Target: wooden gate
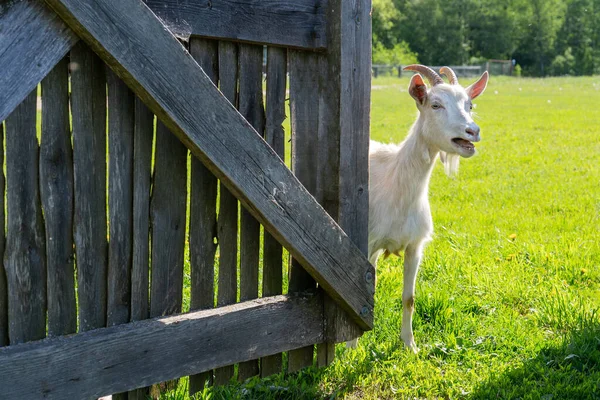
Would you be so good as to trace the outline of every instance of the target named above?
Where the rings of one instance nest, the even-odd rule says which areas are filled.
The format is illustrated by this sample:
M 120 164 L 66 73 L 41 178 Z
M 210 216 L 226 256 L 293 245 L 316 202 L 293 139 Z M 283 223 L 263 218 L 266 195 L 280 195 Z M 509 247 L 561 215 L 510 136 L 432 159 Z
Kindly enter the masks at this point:
M 134 390 L 190 374 L 190 392 L 199 391 L 206 382 L 223 383 L 233 377 L 233 364 L 239 364 L 237 379 L 282 371 L 281 352 L 288 352 L 288 373 L 312 364 L 315 343 L 318 366 L 332 361 L 334 344 L 350 339 L 373 327 L 374 270 L 367 260 L 368 160 L 371 43 L 370 0 L 235 1 L 215 0 L 21 0 L 0 2 L 0 139 L 5 141 L 5 176 L 0 174 L 0 221 L 7 225 L 0 238 L 0 356 L 0 398 L 91 398 L 124 391 L 119 397 L 140 398 L 145 392 Z M 290 96 L 292 173 L 285 165 L 285 101 Z M 285 287 L 282 245 L 290 254 L 288 294 Z M 184 287 L 190 291 L 190 305 L 182 304 Z M 184 275 L 184 264 L 189 261 L 190 273 Z

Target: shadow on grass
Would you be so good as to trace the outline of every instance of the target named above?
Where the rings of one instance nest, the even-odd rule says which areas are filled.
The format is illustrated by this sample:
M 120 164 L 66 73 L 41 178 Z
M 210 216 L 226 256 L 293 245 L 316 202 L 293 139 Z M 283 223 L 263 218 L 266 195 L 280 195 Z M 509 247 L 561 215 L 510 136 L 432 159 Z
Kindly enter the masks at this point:
M 542 399 L 546 400 L 573 399 L 600 399 L 600 325 L 594 324 L 565 336 L 563 343 L 559 346 L 545 348 L 534 358 L 527 361 L 519 368 L 508 371 L 501 375 L 492 378 L 475 389 L 470 397 L 474 399 Z

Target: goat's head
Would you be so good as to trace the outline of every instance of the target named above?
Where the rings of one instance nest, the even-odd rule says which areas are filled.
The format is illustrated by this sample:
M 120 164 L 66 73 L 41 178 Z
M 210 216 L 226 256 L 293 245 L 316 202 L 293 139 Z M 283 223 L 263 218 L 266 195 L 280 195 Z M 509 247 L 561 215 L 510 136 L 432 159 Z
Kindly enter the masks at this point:
M 465 88 L 459 85 L 455 74 L 449 67 L 443 67 L 439 72 L 449 78 L 450 83 L 446 84 L 436 72 L 428 67 L 421 65 L 410 65 L 403 69 L 419 72 L 412 77 L 409 87 L 409 93 L 415 99 L 417 107 L 420 111 L 423 125 L 422 130 L 426 140 L 442 152 L 442 157 L 456 155 L 468 158 L 475 154 L 474 142 L 480 141 L 480 128 L 472 119 L 472 100 L 483 93 L 487 85 L 488 77 L 487 71 L 474 83 Z M 431 85 L 429 91 L 420 74 L 426 77 Z M 458 157 L 455 156 L 454 164 L 458 165 Z M 447 160 L 441 159 L 446 164 Z

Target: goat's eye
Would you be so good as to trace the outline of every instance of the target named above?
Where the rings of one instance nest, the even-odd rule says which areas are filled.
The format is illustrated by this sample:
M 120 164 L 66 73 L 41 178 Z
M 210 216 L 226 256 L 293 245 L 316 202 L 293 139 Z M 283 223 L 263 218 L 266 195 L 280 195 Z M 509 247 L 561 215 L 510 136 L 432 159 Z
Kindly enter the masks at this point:
M 474 106 L 473 108 L 473 104 L 469 104 L 469 109 L 472 110 L 473 110 Z
M 441 105 L 437 104 L 432 104 L 432 109 L 436 110 L 441 108 Z

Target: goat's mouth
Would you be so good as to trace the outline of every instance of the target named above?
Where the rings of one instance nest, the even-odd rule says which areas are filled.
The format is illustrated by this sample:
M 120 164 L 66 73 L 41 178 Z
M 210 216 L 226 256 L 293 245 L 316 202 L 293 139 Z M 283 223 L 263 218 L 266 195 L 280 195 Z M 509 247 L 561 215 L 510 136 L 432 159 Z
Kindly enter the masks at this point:
M 470 151 L 474 151 L 475 147 L 473 143 L 467 140 L 460 138 L 456 138 L 452 139 L 452 141 L 457 147 Z

